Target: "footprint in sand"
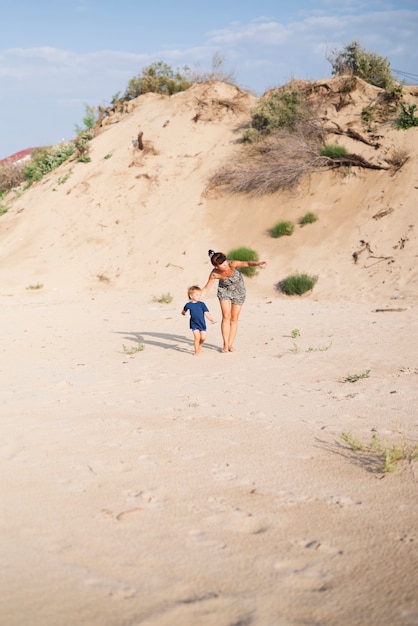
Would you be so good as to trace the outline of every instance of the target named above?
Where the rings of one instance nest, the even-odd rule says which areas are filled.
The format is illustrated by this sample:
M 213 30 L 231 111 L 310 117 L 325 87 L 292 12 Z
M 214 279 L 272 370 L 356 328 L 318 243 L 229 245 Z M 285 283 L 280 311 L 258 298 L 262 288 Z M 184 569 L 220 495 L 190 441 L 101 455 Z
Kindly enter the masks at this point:
M 274 565 L 274 570 L 281 575 L 283 582 L 300 589 L 315 591 L 326 591 L 332 587 L 333 576 L 323 569 L 307 565 L 307 564 L 300 560 L 285 560 L 283 561 L 277 561 Z
M 133 598 L 136 594 L 136 589 L 127 585 L 122 584 L 116 581 L 100 578 L 92 577 L 85 580 L 85 584 L 90 588 L 99 589 L 104 591 L 107 596 L 117 599 L 124 599 Z
M 226 531 L 230 531 L 234 533 L 255 534 L 260 534 L 268 531 L 268 525 L 262 516 L 237 508 L 232 508 L 222 501 L 217 502 L 213 501 L 215 512 L 205 518 L 205 525 L 214 528 L 221 528 Z
M 189 543 L 196 544 L 206 547 L 210 548 L 219 549 L 226 549 L 226 544 L 215 539 L 209 538 L 205 532 L 199 529 L 193 529 L 188 532 L 189 538 Z
M 223 463 L 215 467 L 210 470 L 215 479 L 218 480 L 228 482 L 237 479 L 237 474 L 230 468 L 228 463 Z
M 295 545 L 297 545 L 308 550 L 318 551 L 324 553 L 328 555 L 338 554 L 342 555 L 343 551 L 334 546 L 328 544 L 316 539 L 307 540 L 303 539 L 305 540 L 297 541 Z

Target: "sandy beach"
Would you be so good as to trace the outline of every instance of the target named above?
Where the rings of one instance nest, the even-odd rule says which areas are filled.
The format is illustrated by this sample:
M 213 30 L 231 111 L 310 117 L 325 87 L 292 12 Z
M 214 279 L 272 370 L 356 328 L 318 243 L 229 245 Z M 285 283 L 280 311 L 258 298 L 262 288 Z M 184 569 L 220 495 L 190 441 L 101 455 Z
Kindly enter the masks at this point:
M 90 164 L 66 163 L 14 201 L 11 210 L 1 217 L 0 293 L 2 308 L 0 364 L 2 417 L 0 429 L 2 623 L 8 626 L 410 626 L 418 625 L 418 460 L 403 459 L 393 472 L 383 472 L 380 454 L 353 450 L 343 437 L 410 449 L 417 445 L 418 360 L 416 198 L 418 128 L 401 134 L 386 130 L 387 151 L 400 139 L 412 153 L 409 161 L 395 176 L 385 171 L 360 172 L 339 180 L 334 172 L 314 176 L 296 192 L 255 199 L 207 193 L 207 179 L 236 149 L 236 131 L 247 119 L 255 97 L 217 83 L 168 98 L 151 94 L 138 98 L 124 116 L 106 125 L 92 143 Z M 207 248 L 227 250 L 239 244 L 253 246 L 269 264 L 247 283 L 247 299 L 241 314 L 235 353 L 221 354 L 220 311 L 215 289 L 204 299 L 218 323 L 210 326 L 201 356 L 194 358 L 192 334 L 181 312 L 190 283 L 204 284 L 210 270 Z M 320 220 L 280 242 L 265 234 L 275 218 L 297 218 L 304 210 L 316 210 Z M 301 297 L 286 297 L 276 285 L 289 271 L 311 271 L 320 277 L 313 291 Z M 245 105 L 239 114 L 213 106 L 215 100 L 239 98 Z M 153 149 L 140 155 L 132 143 L 140 126 Z M 211 116 L 191 122 L 197 101 L 212 103 Z M 355 264 L 352 256 L 363 240 L 371 244 Z M 376 220 L 377 211 L 390 207 L 394 209 Z M 356 108 L 363 106 L 364 93 L 360 93 Z M 157 302 L 167 292 L 171 302 Z

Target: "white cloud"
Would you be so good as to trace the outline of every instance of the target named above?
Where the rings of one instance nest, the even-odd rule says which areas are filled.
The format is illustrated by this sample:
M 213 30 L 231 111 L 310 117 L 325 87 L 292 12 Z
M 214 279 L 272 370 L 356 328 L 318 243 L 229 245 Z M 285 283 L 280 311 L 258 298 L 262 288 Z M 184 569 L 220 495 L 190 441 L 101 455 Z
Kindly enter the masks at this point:
M 284 43 L 289 38 L 290 34 L 283 25 L 277 22 L 261 22 L 257 20 L 249 24 L 243 25 L 236 23 L 232 24 L 229 28 L 213 31 L 208 34 L 210 43 L 219 45 L 226 44 L 230 45 L 236 43 L 242 44 L 247 42 L 256 43 L 261 43 L 265 45 L 275 45 Z

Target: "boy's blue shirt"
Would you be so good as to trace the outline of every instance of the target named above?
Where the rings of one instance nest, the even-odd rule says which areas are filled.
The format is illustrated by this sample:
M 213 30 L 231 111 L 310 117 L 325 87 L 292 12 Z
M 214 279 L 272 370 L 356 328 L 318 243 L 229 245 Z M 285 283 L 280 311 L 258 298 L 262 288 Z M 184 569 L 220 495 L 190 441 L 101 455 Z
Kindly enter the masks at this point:
M 184 306 L 184 310 L 190 312 L 190 328 L 193 330 L 199 330 L 206 331 L 206 327 L 205 312 L 208 312 L 209 310 L 205 303 L 201 301 L 196 302 L 189 302 Z

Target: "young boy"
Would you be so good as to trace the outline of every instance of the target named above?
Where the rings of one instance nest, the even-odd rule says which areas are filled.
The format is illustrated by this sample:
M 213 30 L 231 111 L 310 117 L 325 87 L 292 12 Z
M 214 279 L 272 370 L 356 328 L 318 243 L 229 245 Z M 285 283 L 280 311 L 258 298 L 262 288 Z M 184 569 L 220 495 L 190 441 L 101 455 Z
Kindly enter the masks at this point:
M 201 288 L 195 285 L 188 289 L 189 302 L 184 307 L 181 314 L 185 316 L 188 310 L 190 313 L 190 328 L 192 329 L 194 338 L 194 355 L 197 356 L 201 353 L 202 346 L 206 338 L 206 316 L 212 324 L 216 322 L 210 313 L 205 303 L 200 300 L 201 296 Z

